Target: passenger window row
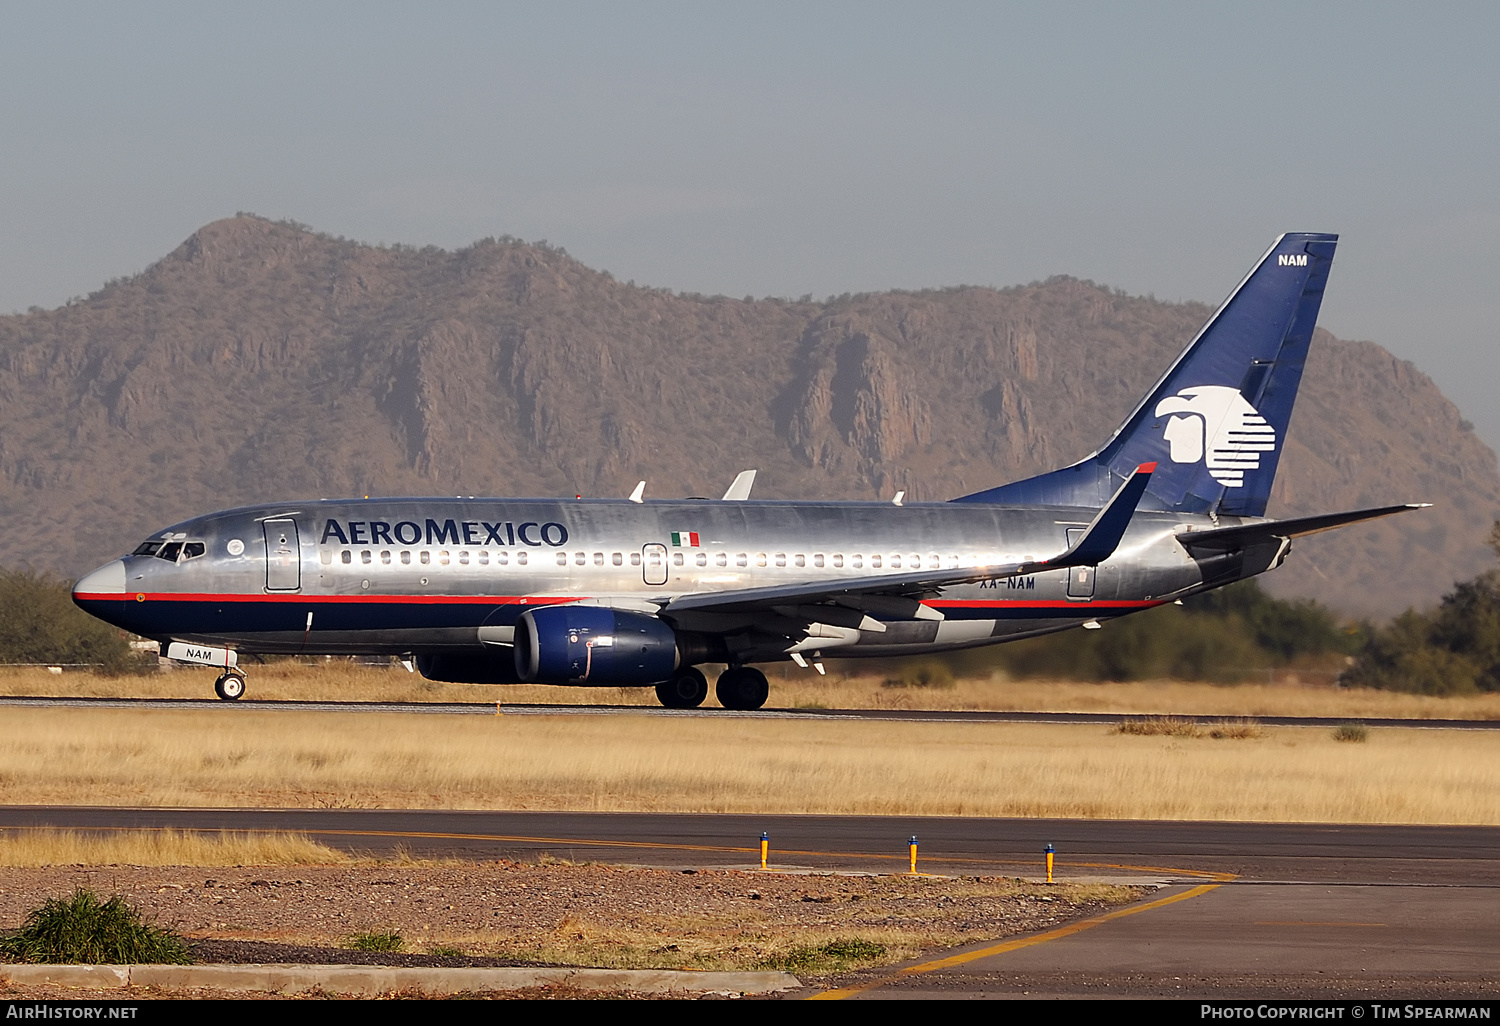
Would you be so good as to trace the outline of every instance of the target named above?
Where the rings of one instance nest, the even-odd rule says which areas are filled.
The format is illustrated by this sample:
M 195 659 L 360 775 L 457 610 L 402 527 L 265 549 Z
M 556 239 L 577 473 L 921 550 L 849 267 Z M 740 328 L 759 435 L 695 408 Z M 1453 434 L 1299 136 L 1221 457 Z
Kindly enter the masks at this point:
M 419 550 L 416 554 L 417 564 L 460 565 L 491 565 L 492 555 L 487 549 L 471 553 L 467 550 L 458 550 L 456 557 L 447 550 Z M 925 561 L 920 554 L 883 556 L 875 553 L 867 558 L 871 569 L 922 569 Z M 768 566 L 805 568 L 810 564 L 806 554 L 762 553 L 754 555 L 754 566 L 763 568 Z M 558 551 L 555 555 L 556 566 L 606 566 L 605 552 L 573 552 Z M 375 551 L 343 549 L 337 558 L 344 564 L 373 564 L 377 559 Z M 493 553 L 493 565 L 528 565 L 528 551 L 500 551 Z M 810 558 L 813 568 L 844 568 L 845 554 L 814 553 Z M 413 563 L 413 551 L 401 550 L 397 556 L 390 550 L 380 550 L 377 560 L 385 566 L 397 562 L 407 565 Z M 956 555 L 941 557 L 933 553 L 925 559 L 926 569 L 940 569 L 945 563 L 949 568 L 957 567 L 959 559 Z M 848 557 L 848 566 L 857 570 L 865 566 L 864 554 L 856 553 Z M 711 556 L 715 567 L 729 566 L 729 553 L 717 552 Z M 608 555 L 608 564 L 617 567 L 625 565 L 625 553 L 614 552 Z M 709 565 L 710 553 L 699 552 L 694 555 L 694 565 L 701 568 Z M 748 567 L 750 556 L 747 552 L 734 555 L 735 567 Z M 672 558 L 673 566 L 687 566 L 685 552 L 674 552 Z M 631 552 L 628 564 L 638 568 L 642 561 L 641 552 Z M 334 561 L 333 551 L 323 550 L 320 558 L 326 566 Z M 188 547 L 197 546 L 186 558 L 202 554 L 202 543 L 188 543 Z M 137 550 L 137 554 L 150 554 Z

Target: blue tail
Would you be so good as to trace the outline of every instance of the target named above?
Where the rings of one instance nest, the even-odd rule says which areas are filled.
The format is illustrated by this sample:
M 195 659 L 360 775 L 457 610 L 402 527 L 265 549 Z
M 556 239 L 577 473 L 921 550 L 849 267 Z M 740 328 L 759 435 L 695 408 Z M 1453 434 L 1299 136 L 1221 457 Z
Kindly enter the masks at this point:
M 1138 508 L 1248 516 L 1264 516 L 1338 237 L 1331 234 L 1287 233 L 1272 246 L 1102 449 L 1071 467 L 952 500 L 1013 505 L 1103 506 L 1139 465 L 1154 462 L 1159 466 Z

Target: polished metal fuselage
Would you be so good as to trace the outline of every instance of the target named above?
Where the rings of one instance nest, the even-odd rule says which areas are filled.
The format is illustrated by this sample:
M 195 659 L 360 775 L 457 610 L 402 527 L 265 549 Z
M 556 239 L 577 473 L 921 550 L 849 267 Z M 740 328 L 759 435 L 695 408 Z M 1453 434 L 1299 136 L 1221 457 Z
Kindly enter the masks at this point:
M 998 565 L 1057 556 L 1098 511 L 1085 508 L 1004 507 L 973 503 L 870 503 L 457 499 L 373 499 L 294 503 L 226 511 L 180 523 L 152 537 L 203 542 L 204 555 L 170 561 L 147 555 L 129 556 L 86 577 L 76 588 L 81 605 L 105 619 L 152 639 L 229 647 L 242 652 L 325 654 L 403 654 L 481 648 L 484 628 L 510 628 L 529 607 L 580 601 L 655 612 L 674 596 L 854 579 L 920 569 Z M 1178 534 L 1251 521 L 1138 511 L 1115 554 L 1090 572 L 1059 570 L 950 587 L 925 595 L 926 618 L 881 618 L 882 631 L 863 630 L 839 646 L 839 656 L 917 654 L 993 643 L 1117 617 L 1220 583 L 1178 543 Z M 787 658 L 798 639 L 757 613 L 686 612 L 676 617 L 665 615 L 680 630 L 753 638 L 740 653 L 747 662 Z M 1246 577 L 1273 564 L 1269 557 L 1235 570 Z

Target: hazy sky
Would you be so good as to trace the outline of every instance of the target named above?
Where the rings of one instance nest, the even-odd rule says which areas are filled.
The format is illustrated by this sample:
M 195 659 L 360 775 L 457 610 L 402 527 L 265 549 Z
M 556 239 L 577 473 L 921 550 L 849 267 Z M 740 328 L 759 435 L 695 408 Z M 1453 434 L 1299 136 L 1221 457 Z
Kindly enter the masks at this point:
M 1431 374 L 1493 446 L 1500 438 L 1500 69 L 1500 4 L 1300 3 L 1252 4 L 470 4 L 24 5 L 0 6 L 0 312 L 52 306 L 151 264 L 204 223 L 243 210 L 366 241 L 459 246 L 492 234 L 547 240 L 619 278 L 691 292 L 794 296 L 960 284 L 1009 285 L 1065 273 L 1164 298 L 1218 302 L 1281 230 L 1335 231 L 1343 236 L 1320 322 L 1340 336 L 1376 340 Z

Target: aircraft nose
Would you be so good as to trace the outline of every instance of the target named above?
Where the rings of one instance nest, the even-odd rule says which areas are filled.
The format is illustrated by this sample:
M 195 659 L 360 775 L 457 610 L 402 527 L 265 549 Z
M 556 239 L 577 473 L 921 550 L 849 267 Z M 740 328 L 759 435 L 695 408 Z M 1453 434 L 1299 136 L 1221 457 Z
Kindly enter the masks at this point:
M 116 559 L 94 570 L 76 582 L 73 588 L 74 599 L 105 598 L 118 598 L 124 595 L 126 588 L 126 570 L 122 560 Z

